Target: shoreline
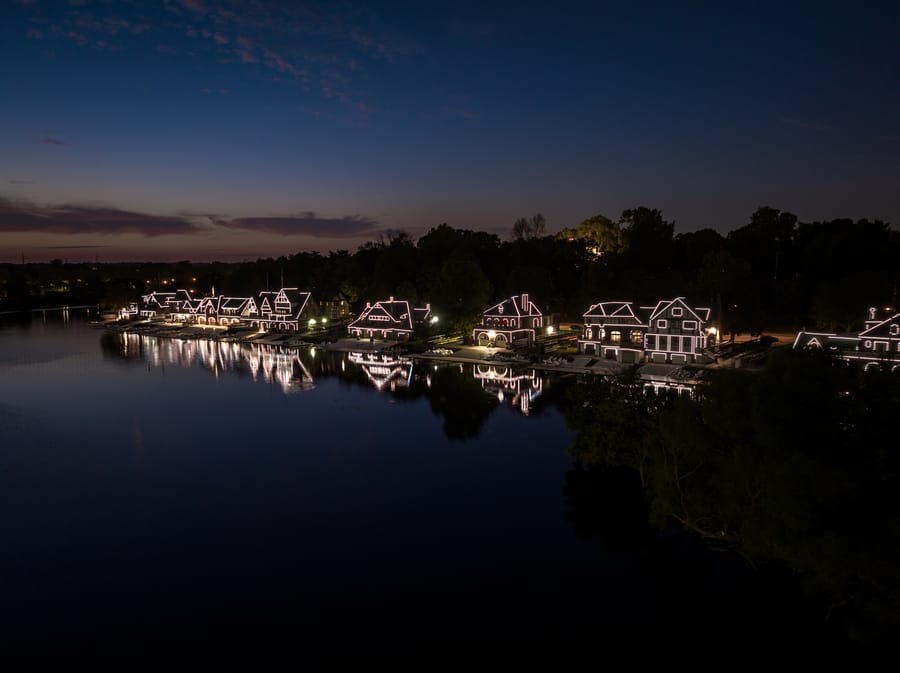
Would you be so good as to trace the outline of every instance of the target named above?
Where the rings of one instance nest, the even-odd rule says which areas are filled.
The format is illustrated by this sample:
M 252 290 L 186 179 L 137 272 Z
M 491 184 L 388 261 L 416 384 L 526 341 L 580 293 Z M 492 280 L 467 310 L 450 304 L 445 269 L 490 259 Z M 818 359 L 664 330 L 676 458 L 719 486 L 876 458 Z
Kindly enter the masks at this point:
M 293 348 L 305 347 L 320 348 L 326 351 L 402 357 L 415 361 L 443 362 L 502 368 L 531 369 L 539 371 L 573 374 L 586 373 L 608 376 L 615 375 L 634 365 L 638 368 L 638 377 L 648 385 L 659 387 L 691 386 L 700 382 L 708 369 L 734 368 L 753 369 L 738 365 L 730 359 L 708 364 L 621 363 L 588 355 L 548 356 L 541 361 L 534 362 L 509 350 L 460 344 L 444 345 L 444 350 L 452 349 L 452 353 L 440 352 L 409 353 L 405 351 L 404 342 L 383 341 L 373 342 L 369 340 L 346 336 L 332 341 L 312 340 L 288 333 L 259 332 L 254 330 L 232 330 L 226 327 L 169 323 L 122 323 L 114 321 L 92 323 L 97 327 L 110 332 L 140 334 L 160 338 L 183 339 L 203 339 L 230 343 L 255 344 Z

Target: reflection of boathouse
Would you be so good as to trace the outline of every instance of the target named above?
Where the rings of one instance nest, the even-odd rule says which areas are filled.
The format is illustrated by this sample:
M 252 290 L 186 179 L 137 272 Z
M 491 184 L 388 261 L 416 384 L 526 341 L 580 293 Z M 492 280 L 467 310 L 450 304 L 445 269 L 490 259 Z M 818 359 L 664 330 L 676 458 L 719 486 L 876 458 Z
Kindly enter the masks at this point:
M 515 369 L 511 367 L 476 364 L 473 368 L 474 378 L 480 381 L 485 390 L 496 395 L 500 403 L 509 398 L 513 406 L 518 406 L 524 416 L 530 413 L 532 403 L 542 392 L 543 380 L 536 370 Z
M 363 353 L 353 352 L 348 355 L 348 360 L 353 363 L 359 365 L 374 386 L 379 390 L 395 390 L 399 387 L 410 387 L 413 369 L 412 362 L 409 358 L 400 357 L 392 353 Z
M 181 367 L 190 367 L 198 365 L 218 376 L 220 372 L 249 372 L 254 380 L 262 379 L 267 383 L 279 385 L 285 393 L 314 388 L 313 376 L 301 360 L 300 349 L 258 343 L 250 344 L 215 340 L 174 338 L 168 339 L 132 333 L 121 333 L 120 338 L 119 353 L 126 358 L 140 357 L 155 367 L 174 365 Z
M 314 388 L 314 382 L 312 375 L 302 361 L 297 348 L 286 348 L 274 345 L 264 344 L 252 344 L 245 354 L 254 380 L 261 376 L 268 383 L 277 383 L 285 393 Z

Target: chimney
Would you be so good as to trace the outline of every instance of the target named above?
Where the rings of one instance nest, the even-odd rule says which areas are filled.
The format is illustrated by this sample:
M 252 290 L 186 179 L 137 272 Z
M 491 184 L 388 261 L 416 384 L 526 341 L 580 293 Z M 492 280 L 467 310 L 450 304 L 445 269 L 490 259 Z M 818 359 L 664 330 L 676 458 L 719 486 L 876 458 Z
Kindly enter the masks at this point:
M 389 298 L 389 302 L 393 303 L 394 301 L 394 296 L 390 296 Z
M 521 309 L 523 313 L 527 315 L 530 314 L 529 303 L 529 296 L 526 292 L 521 295 Z

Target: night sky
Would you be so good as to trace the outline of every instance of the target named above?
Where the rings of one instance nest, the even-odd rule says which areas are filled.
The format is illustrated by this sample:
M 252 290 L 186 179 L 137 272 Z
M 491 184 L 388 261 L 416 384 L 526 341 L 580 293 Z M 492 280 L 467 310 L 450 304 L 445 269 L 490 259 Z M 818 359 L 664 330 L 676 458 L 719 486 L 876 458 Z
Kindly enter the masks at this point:
M 506 3 L 385 3 L 180 0 L 119 2 L 7 0 L 0 5 L 0 262 L 50 260 L 242 260 L 313 250 L 349 250 L 398 229 L 416 236 L 441 223 L 508 236 L 515 218 L 543 212 L 551 233 L 599 213 L 616 219 L 623 209 L 641 205 L 660 209 L 680 233 L 710 226 L 724 233 L 747 223 L 754 209 L 765 205 L 793 212 L 806 221 L 843 217 L 881 219 L 900 226 L 900 11 L 890 3 Z

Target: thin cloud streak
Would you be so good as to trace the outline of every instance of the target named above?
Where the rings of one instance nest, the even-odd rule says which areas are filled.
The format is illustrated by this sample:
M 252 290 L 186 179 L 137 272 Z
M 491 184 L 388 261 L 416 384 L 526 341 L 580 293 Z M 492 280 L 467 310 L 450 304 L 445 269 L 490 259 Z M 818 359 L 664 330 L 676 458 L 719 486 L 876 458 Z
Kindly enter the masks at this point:
M 379 224 L 376 220 L 356 215 L 339 218 L 331 218 L 321 217 L 312 211 L 297 216 L 279 217 L 258 217 L 238 218 L 230 220 L 214 220 L 214 223 L 225 228 L 278 234 L 283 236 L 300 235 L 321 238 L 356 238 L 364 236 L 371 236 L 379 232 Z
M 56 206 L 46 206 L 14 201 L 0 197 L 0 233 L 26 232 L 30 233 L 79 234 L 112 234 L 135 233 L 150 237 L 197 233 L 200 229 L 190 220 L 183 217 L 159 216 L 105 207 L 68 205 Z
M 39 143 L 46 144 L 56 146 L 64 146 L 67 144 L 63 141 L 55 138 L 48 137 L 40 139 Z
M 47 206 L 0 196 L 0 233 L 31 233 L 115 235 L 120 234 L 137 234 L 152 238 L 173 235 L 207 236 L 230 231 L 283 236 L 301 236 L 326 239 L 358 239 L 375 237 L 383 231 L 380 222 L 372 218 L 359 215 L 330 218 L 311 211 L 289 216 L 270 216 L 231 218 L 208 214 L 186 213 L 171 216 L 131 211 L 105 206 L 70 204 Z

